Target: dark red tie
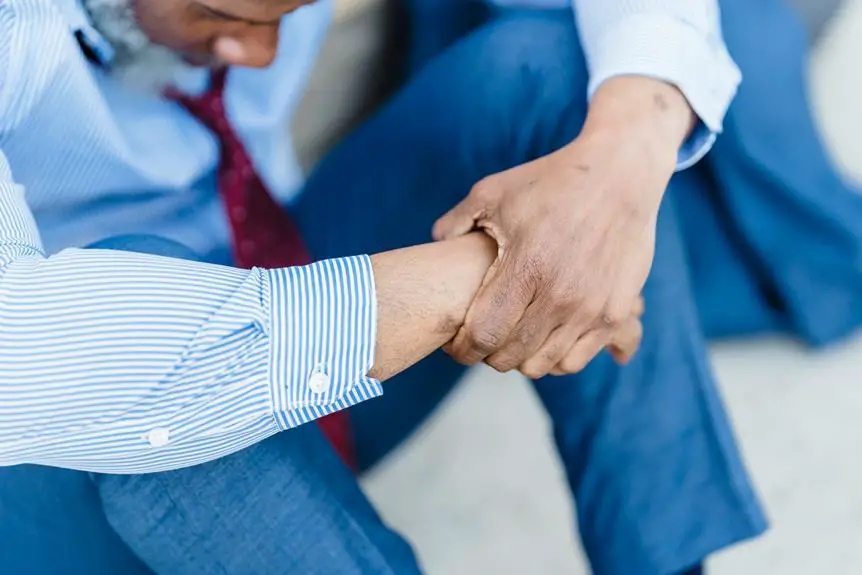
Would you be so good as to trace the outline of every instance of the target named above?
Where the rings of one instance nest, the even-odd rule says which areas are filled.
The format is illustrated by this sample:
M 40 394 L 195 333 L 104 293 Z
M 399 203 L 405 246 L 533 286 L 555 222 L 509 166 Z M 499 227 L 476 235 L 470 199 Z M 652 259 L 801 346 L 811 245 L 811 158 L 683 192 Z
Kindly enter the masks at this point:
M 274 200 L 257 174 L 250 158 L 240 140 L 229 124 L 224 107 L 224 89 L 226 70 L 222 69 L 213 74 L 211 88 L 200 97 L 189 97 L 170 90 L 168 96 L 180 103 L 216 136 L 220 144 L 220 160 L 218 172 L 218 189 L 229 221 L 232 234 L 234 260 L 239 267 L 248 268 L 254 267 L 277 268 L 310 264 L 312 260 L 297 228 L 287 212 Z M 345 410 L 318 420 L 318 425 L 346 464 L 355 470 L 355 459 L 348 415 Z

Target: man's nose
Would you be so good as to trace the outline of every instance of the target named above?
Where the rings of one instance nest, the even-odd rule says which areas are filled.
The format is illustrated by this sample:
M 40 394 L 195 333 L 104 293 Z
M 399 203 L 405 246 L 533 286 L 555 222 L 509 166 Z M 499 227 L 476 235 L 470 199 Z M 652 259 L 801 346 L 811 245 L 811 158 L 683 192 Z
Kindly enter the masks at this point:
M 269 66 L 274 59 L 277 51 L 279 36 L 278 32 L 279 28 L 277 24 L 270 26 L 254 26 L 247 32 L 241 35 L 226 36 L 218 38 L 214 45 L 214 53 L 220 60 L 229 65 L 261 68 Z

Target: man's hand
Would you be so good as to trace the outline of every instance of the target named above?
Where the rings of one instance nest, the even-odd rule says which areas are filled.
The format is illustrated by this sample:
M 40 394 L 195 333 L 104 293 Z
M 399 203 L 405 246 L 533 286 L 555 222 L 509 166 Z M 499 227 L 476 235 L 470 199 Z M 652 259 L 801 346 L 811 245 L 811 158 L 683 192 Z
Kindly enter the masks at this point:
M 465 323 L 447 349 L 458 360 L 469 365 L 483 360 L 500 372 L 517 368 L 529 377 L 577 372 L 605 347 L 610 347 L 618 361 L 626 361 L 640 344 L 640 294 L 652 264 L 657 216 L 661 198 L 675 167 L 678 149 L 695 119 L 683 95 L 673 86 L 646 77 L 620 77 L 605 82 L 595 95 L 582 134 L 566 148 L 534 161 L 480 181 L 467 197 L 434 225 L 435 239 L 452 238 L 479 227 L 498 241 L 498 254 L 470 308 Z

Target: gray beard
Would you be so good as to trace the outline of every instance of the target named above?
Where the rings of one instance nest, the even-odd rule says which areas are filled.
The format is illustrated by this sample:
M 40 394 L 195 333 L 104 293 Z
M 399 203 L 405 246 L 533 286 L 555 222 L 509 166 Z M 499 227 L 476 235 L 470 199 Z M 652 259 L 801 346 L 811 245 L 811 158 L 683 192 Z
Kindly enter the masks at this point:
M 133 0 L 83 0 L 83 6 L 88 13 L 93 26 L 110 44 L 115 52 L 114 58 L 111 63 L 109 74 L 126 87 L 139 91 L 156 94 L 163 94 L 164 90 L 172 85 L 179 73 L 193 68 L 182 59 L 176 52 L 152 42 L 137 23 L 132 4 Z

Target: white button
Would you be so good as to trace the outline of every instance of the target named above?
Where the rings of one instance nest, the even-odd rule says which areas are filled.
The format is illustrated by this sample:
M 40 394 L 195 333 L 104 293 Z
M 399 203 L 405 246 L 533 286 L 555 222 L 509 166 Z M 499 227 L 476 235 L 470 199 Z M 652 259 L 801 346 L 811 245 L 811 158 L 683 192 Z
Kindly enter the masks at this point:
M 308 384 L 312 392 L 319 394 L 324 393 L 329 390 L 330 384 L 330 376 L 323 372 L 317 371 L 311 375 Z
M 146 437 L 152 447 L 162 447 L 166 445 L 170 442 L 170 430 L 166 428 L 155 428 L 148 433 Z

